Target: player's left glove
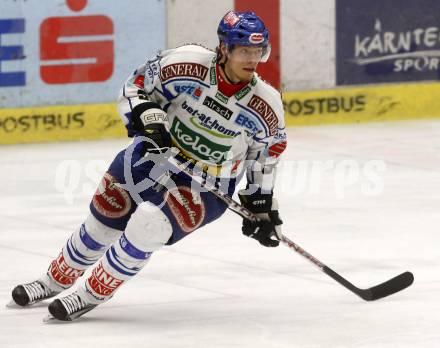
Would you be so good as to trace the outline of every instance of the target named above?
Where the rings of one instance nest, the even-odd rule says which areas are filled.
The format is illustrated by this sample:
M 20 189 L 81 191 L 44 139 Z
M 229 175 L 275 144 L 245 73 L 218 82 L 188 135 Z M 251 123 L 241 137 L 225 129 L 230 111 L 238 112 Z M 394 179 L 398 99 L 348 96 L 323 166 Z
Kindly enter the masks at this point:
M 279 239 L 281 235 L 281 229 L 282 221 L 279 216 L 278 209 L 278 205 L 277 201 L 272 194 L 263 194 L 259 192 L 251 194 L 246 194 L 246 190 L 239 190 L 238 195 L 241 203 L 246 208 L 257 215 L 262 220 L 258 223 L 255 223 L 243 218 L 242 231 L 244 235 L 258 240 L 261 245 L 268 247 L 275 247 L 279 245 Z

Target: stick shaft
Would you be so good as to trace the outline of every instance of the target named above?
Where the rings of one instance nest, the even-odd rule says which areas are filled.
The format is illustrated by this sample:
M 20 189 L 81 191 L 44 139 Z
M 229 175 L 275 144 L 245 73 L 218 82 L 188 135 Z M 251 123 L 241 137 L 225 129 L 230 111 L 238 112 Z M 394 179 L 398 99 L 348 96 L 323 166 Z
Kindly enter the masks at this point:
M 413 283 L 414 278 L 411 272 L 405 272 L 387 281 L 369 289 L 360 289 L 336 272 L 324 264 L 300 246 L 285 236 L 278 236 L 281 243 L 299 254 L 319 268 L 324 273 L 333 279 L 341 285 L 366 301 L 372 301 L 392 294 L 396 292 L 400 291 L 409 286 Z M 169 161 L 177 168 L 193 178 L 200 186 L 204 188 L 226 204 L 229 209 L 244 218 L 254 222 L 258 222 L 259 218 L 249 210 L 234 200 L 227 194 L 221 191 L 213 184 L 197 175 L 184 163 L 178 162 L 174 157 L 170 157 Z

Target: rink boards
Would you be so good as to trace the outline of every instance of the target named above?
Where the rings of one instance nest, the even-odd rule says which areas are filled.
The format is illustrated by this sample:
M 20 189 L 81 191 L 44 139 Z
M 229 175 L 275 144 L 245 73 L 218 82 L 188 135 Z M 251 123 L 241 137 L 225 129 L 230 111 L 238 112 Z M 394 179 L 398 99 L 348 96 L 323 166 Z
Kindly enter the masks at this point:
M 286 126 L 295 126 L 329 124 L 337 124 L 361 122 L 432 118 L 440 118 L 440 101 L 438 97 L 440 90 L 440 85 L 433 83 L 413 84 L 379 85 L 350 88 L 342 88 L 305 92 L 291 92 L 283 93 L 283 100 L 285 112 Z
M 440 86 L 435 83 L 370 86 L 350 88 L 341 88 L 304 92 L 289 92 L 283 93 L 283 101 L 287 126 L 299 126 L 397 120 L 427 118 L 440 118 Z M 126 134 L 124 127 L 117 113 L 115 103 L 104 103 L 102 104 L 93 104 L 6 109 L 0 109 L 0 144 L 7 144 L 39 142 L 85 140 L 122 137 Z
M 125 132 L 122 122 L 116 111 L 116 107 L 114 103 L 109 103 L 105 104 L 99 104 L 60 106 L 37 107 L 12 109 L 0 109 L 0 144 L 10 144 L 39 142 L 62 141 L 86 140 L 121 137 L 124 136 Z

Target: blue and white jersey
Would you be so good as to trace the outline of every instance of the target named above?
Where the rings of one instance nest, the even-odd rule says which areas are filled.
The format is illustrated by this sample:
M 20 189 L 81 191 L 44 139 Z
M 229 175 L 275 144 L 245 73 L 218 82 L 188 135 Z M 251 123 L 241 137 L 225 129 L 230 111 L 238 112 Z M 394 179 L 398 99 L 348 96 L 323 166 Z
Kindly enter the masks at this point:
M 286 139 L 283 106 L 280 93 L 255 74 L 251 82 L 229 98 L 218 90 L 218 79 L 216 69 L 216 53 L 199 45 L 186 45 L 181 47 L 160 52 L 157 56 L 142 65 L 129 77 L 121 91 L 118 101 L 119 112 L 130 134 L 131 112 L 137 105 L 151 101 L 158 103 L 167 114 L 166 123 L 175 146 L 179 148 L 185 158 L 194 162 L 216 177 L 229 178 L 238 176 L 243 170 L 247 170 L 248 183 L 266 189 L 272 190 L 276 165 L 280 155 L 286 147 Z

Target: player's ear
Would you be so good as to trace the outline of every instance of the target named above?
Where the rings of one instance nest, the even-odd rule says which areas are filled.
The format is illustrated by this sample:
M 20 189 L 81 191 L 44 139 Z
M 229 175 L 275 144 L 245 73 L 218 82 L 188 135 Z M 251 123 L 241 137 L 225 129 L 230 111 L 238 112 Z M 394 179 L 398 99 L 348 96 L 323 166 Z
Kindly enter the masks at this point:
M 223 57 L 224 55 L 224 57 L 227 56 L 228 50 L 226 46 L 222 41 L 220 44 L 220 51 Z

